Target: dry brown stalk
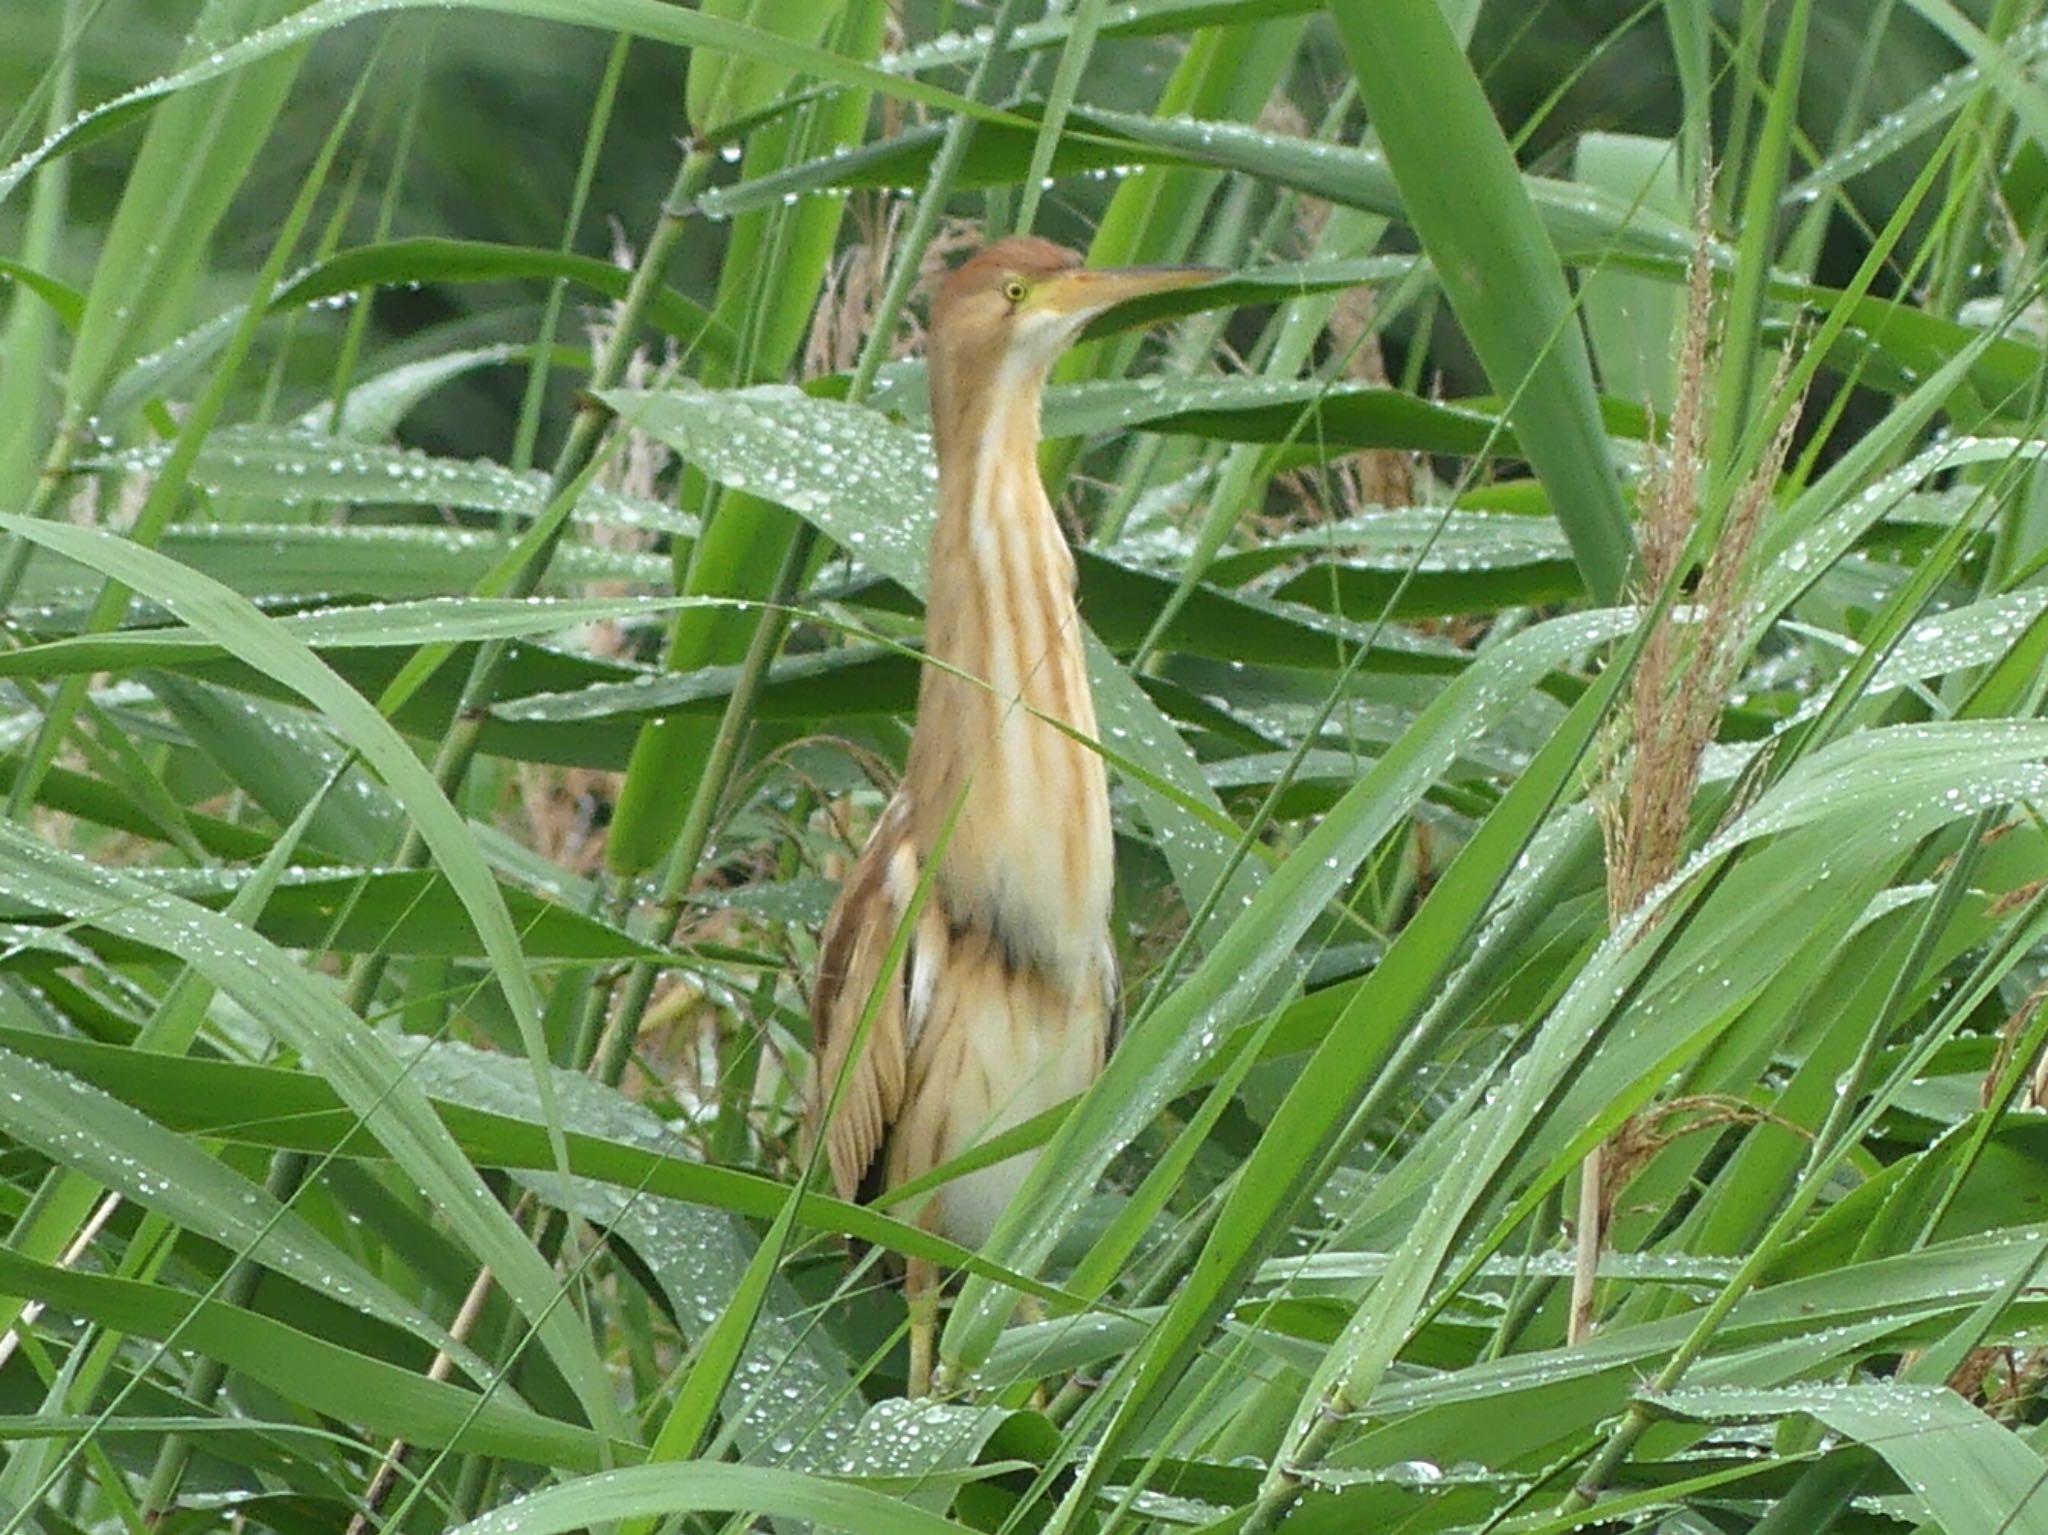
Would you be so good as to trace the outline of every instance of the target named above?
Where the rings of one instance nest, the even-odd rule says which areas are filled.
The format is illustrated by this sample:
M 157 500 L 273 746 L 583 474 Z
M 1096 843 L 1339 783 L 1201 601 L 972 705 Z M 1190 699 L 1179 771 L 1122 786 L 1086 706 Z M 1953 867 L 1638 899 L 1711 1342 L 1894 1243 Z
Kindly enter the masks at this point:
M 406 1439 L 391 1440 L 363 1495 L 361 1505 L 352 1515 L 345 1535 L 373 1535 L 381 1527 L 379 1515 L 398 1483 L 411 1447 Z M 492 1271 L 487 1267 L 479 1270 L 449 1331 L 456 1342 L 466 1343 L 484 1312 L 492 1285 Z M 453 1374 L 454 1360 L 446 1350 L 440 1350 L 430 1363 L 427 1379 L 443 1383 Z
M 1772 1124 L 1811 1142 L 1813 1131 L 1735 1096 L 1709 1093 L 1679 1096 L 1626 1120 L 1607 1145 L 1604 1197 L 1611 1210 L 1628 1183 L 1667 1146 L 1684 1136 L 1734 1125 Z
M 810 377 L 848 371 L 855 366 L 887 284 L 904 204 L 895 198 L 880 201 L 864 200 L 855 205 L 855 222 L 863 228 L 863 238 L 842 251 L 830 265 L 803 352 L 803 370 Z M 900 338 L 905 347 L 916 340 L 914 331 Z
M 2036 880 L 2021 885 L 1995 898 L 1987 908 L 1987 915 L 1995 918 L 2008 915 L 2031 903 L 2048 885 L 2048 880 Z
M 1997 1101 L 2000 1083 L 2011 1064 L 2013 1054 L 2035 1019 L 2044 1000 L 2048 1000 L 2048 985 L 2035 989 L 2023 1000 L 2001 1030 L 1994 1055 L 1984 1075 L 1980 1088 L 1980 1101 L 1987 1108 Z M 2032 1068 L 2025 1096 L 2032 1107 L 2048 1106 L 2048 1051 Z M 1992 904 L 1994 912 L 2012 902 L 2010 895 Z M 2038 891 L 2038 884 L 2029 888 Z
M 92 1213 L 59 1256 L 56 1267 L 63 1271 L 74 1268 L 91 1248 L 107 1224 L 123 1204 L 123 1195 L 110 1193 L 102 1197 Z M 24 1305 L 15 1324 L 0 1334 L 0 1368 L 13 1357 L 24 1337 L 40 1318 L 48 1303 L 40 1299 L 30 1299 Z
M 2006 1382 L 1984 1404 L 1988 1414 L 2008 1426 L 2017 1427 L 2026 1422 L 2033 1406 L 2048 1387 L 2048 1349 L 2036 1349 L 2016 1357 L 2008 1356 Z

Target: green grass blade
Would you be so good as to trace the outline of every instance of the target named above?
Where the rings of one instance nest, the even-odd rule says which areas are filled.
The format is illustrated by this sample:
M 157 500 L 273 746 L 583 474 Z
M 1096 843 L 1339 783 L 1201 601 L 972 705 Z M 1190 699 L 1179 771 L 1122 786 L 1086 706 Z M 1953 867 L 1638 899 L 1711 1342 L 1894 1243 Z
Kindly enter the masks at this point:
M 1611 602 L 1621 593 L 1634 557 L 1634 542 L 1600 420 L 1584 343 L 1551 241 L 1541 227 L 1499 127 L 1434 0 L 1385 0 L 1373 5 L 1339 5 L 1333 12 L 1405 204 L 1450 300 L 1497 388 L 1507 396 L 1528 457 L 1544 481 L 1594 598 Z

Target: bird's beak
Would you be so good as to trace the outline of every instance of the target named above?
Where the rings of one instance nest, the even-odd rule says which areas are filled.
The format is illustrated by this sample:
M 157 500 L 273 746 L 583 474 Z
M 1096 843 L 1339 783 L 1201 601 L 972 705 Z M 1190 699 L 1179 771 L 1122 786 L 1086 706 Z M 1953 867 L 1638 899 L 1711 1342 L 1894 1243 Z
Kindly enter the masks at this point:
M 1225 269 L 1205 266 L 1142 266 L 1098 269 L 1080 268 L 1059 274 L 1040 286 L 1038 302 L 1054 313 L 1090 318 L 1126 301 L 1163 292 L 1203 285 L 1226 275 Z

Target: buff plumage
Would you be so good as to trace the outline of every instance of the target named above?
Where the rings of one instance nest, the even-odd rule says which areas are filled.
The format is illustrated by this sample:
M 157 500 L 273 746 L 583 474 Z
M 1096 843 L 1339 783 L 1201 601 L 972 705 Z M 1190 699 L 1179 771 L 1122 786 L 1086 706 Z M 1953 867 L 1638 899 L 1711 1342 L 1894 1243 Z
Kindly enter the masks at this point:
M 1090 317 L 1126 297 L 1207 279 L 1199 269 L 1087 271 L 1070 251 L 1025 237 L 989 245 L 950 276 L 934 307 L 929 356 L 939 485 L 927 612 L 928 655 L 905 776 L 848 876 L 826 927 L 812 1013 L 817 1052 L 809 1109 L 811 1134 L 823 1136 L 836 1192 L 849 1199 L 900 1186 L 1083 1091 L 1101 1071 L 1116 1029 L 1117 977 L 1110 925 L 1114 857 L 1103 759 L 1083 742 L 1097 735 L 1074 592 L 1074 565 L 1037 472 L 1040 400 L 1050 365 Z M 1027 1152 L 945 1183 L 914 1214 L 925 1227 L 971 1247 L 983 1242 L 1036 1158 Z M 906 1279 L 912 1302 L 912 1391 L 927 1385 L 936 1274 L 913 1261 Z M 899 968 L 884 974 L 892 945 L 934 860 L 938 866 Z M 876 1006 L 866 1040 L 848 1066 L 870 999 Z M 846 1082 L 829 1120 L 825 1110 L 843 1073 Z

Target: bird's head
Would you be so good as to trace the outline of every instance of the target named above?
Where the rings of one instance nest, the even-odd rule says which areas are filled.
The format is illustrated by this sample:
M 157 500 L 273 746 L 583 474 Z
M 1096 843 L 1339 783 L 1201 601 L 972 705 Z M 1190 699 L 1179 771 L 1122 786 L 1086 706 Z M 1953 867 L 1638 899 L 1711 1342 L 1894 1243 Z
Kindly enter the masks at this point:
M 1223 275 L 1219 269 L 1192 265 L 1086 269 L 1077 253 L 1037 236 L 1016 236 L 985 245 L 945 279 L 933 307 L 930 351 L 936 368 L 958 378 L 964 366 L 989 381 L 1003 375 L 1036 382 L 1093 318 L 1125 301 L 1155 293 L 1203 284 Z

